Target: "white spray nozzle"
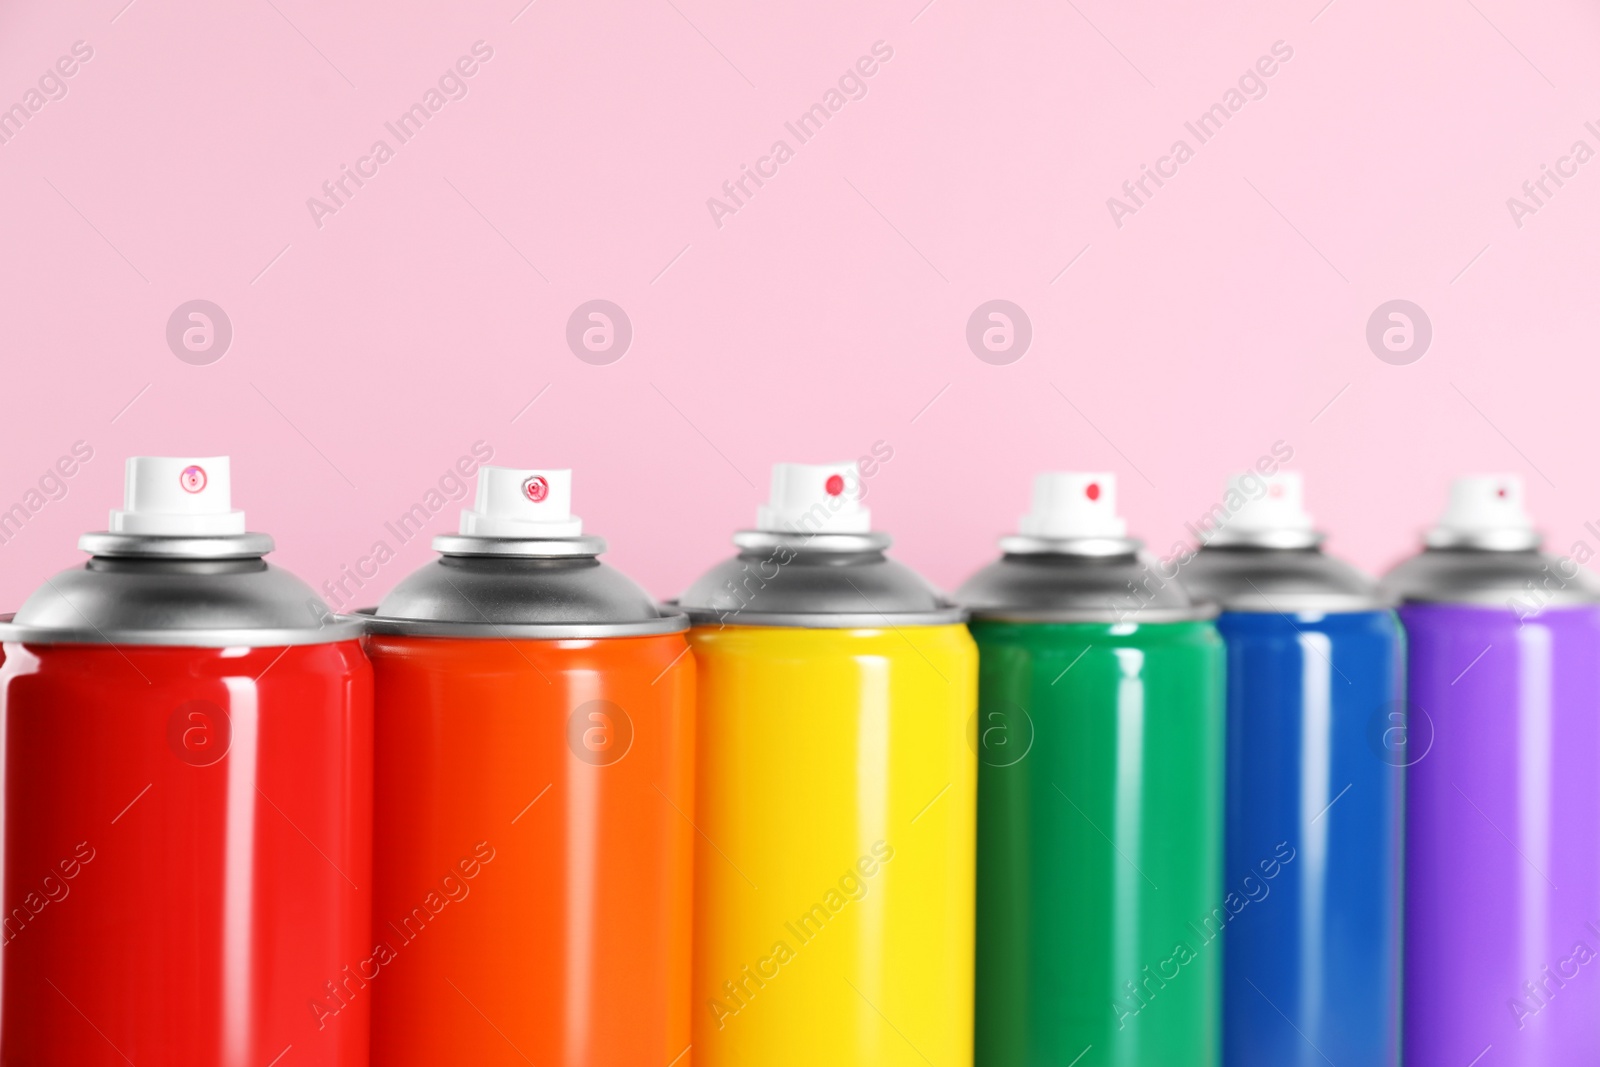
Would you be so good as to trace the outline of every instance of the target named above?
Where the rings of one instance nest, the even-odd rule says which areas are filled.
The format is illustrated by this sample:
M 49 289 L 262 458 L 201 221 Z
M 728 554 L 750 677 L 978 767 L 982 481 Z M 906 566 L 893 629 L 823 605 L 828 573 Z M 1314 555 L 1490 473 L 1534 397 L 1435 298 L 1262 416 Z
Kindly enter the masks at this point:
M 245 533 L 244 511 L 231 508 L 231 482 L 229 456 L 213 457 L 129 457 L 126 463 L 124 508 L 111 510 L 109 522 L 110 532 L 162 536 L 225 536 Z
M 1448 507 L 1436 526 L 1448 534 L 1469 535 L 1513 531 L 1526 533 L 1533 531 L 1533 525 L 1523 506 L 1524 499 L 1521 479 L 1513 475 L 1474 475 L 1456 478 L 1451 485 Z
M 756 528 L 761 531 L 810 534 L 821 533 L 866 533 L 871 531 L 870 510 L 860 503 L 860 478 L 856 465 L 850 462 L 814 465 L 781 463 L 773 465 L 769 503 L 758 507 Z
M 582 520 L 571 513 L 571 469 L 542 470 L 484 466 L 478 472 L 474 508 L 461 512 L 460 533 L 466 536 L 544 539 L 578 537 L 582 532 Z
M 1126 536 L 1126 523 L 1116 512 L 1116 475 L 1104 472 L 1046 472 L 1035 476 L 1031 511 L 1020 519 L 1019 532 L 1026 536 L 1067 539 L 1082 538 L 1121 538 Z
M 1280 471 L 1272 475 L 1264 475 L 1248 470 L 1229 479 L 1224 497 L 1224 508 L 1230 513 L 1217 527 L 1232 533 L 1310 532 L 1314 529 L 1313 518 L 1304 510 L 1304 487 L 1301 473 L 1293 471 Z

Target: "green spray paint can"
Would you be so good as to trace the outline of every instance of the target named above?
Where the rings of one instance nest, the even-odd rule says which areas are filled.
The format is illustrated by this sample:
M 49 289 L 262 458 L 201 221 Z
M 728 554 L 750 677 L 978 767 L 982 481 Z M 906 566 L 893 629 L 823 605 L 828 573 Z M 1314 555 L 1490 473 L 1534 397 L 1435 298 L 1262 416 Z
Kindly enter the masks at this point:
M 1174 579 L 1182 558 L 1160 564 L 1142 554 L 1115 511 L 1115 476 L 1103 473 L 1048 473 L 1036 479 L 1033 506 L 1018 535 L 1001 539 L 1002 558 L 971 577 L 957 596 L 974 613 L 971 628 L 980 650 L 980 701 L 970 737 L 980 756 L 975 1064 L 979 1067 L 1031 1067 L 1045 1063 L 1083 1067 L 1216 1067 L 1220 1061 L 1222 933 L 1231 915 L 1222 878 L 1224 773 L 1224 651 L 1209 608 L 1194 604 Z

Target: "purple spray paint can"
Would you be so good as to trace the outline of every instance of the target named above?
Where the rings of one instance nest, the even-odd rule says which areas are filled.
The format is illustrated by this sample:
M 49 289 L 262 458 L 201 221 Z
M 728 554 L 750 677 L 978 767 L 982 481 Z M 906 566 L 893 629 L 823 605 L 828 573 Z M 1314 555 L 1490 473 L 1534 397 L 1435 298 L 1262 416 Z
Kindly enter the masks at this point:
M 1373 730 L 1380 752 L 1408 764 L 1403 1058 L 1409 1067 L 1562 1067 L 1600 1063 L 1600 590 L 1580 567 L 1589 550 L 1578 546 L 1570 558 L 1547 555 L 1523 510 L 1521 481 L 1513 477 L 1469 477 L 1454 482 L 1446 515 L 1426 537 L 1426 550 L 1395 567 L 1385 582 L 1399 598 L 1409 646 L 1408 706 L 1376 715 Z

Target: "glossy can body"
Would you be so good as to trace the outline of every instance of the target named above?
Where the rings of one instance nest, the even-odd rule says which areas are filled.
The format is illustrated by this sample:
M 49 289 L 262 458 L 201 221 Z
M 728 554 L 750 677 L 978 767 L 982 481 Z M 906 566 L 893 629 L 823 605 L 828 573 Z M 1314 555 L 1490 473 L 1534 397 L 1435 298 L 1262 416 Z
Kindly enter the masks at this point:
M 693 659 L 682 632 L 651 636 L 546 640 L 372 635 L 366 641 L 375 669 L 378 708 L 373 942 L 389 949 L 374 987 L 373 1063 L 385 1067 L 454 1063 L 594 1067 L 670 1064 L 688 1047 L 691 885 L 693 854 Z
M 1210 621 L 1150 623 L 1025 623 L 977 619 L 970 625 L 980 648 L 980 772 L 976 1062 L 979 1067 L 1015 1067 L 1076 1062 L 1077 1067 L 1216 1067 L 1220 1050 L 1222 947 L 1210 916 L 1223 905 L 1223 648 Z
M 971 1062 L 976 759 L 964 736 L 975 709 L 977 654 L 964 625 L 857 629 L 709 625 L 690 633 L 700 668 L 697 811 L 694 1019 L 695 1067 L 924 1067 L 927 1062 L 956 1067 Z
M 1405 1060 L 1409 1067 L 1445 1067 L 1475 1059 L 1516 1067 L 1564 1067 L 1600 1058 L 1600 742 L 1600 610 L 1592 606 L 1546 609 L 1519 622 L 1517 613 L 1501 608 L 1444 604 L 1410 604 L 1401 609 L 1409 644 L 1411 766 L 1408 783 Z
M 193 1067 L 258 1067 L 291 1050 L 295 1063 L 356 1067 L 367 1064 L 369 991 L 343 984 L 347 968 L 370 955 L 371 672 L 356 640 L 280 648 L 211 648 L 7 643 L 0 678 L 0 728 L 4 736 L 5 936 L 0 1062 L 102 1067 L 136 1062 Z
M 1405 749 L 1384 742 L 1403 719 L 1403 640 L 1393 611 L 1330 613 L 1224 612 L 1217 621 L 1228 652 L 1228 776 L 1226 889 L 1244 904 L 1226 928 L 1225 1057 L 1227 1067 L 1309 1067 L 1326 1062 L 1396 1067 L 1400 1054 L 1402 836 Z

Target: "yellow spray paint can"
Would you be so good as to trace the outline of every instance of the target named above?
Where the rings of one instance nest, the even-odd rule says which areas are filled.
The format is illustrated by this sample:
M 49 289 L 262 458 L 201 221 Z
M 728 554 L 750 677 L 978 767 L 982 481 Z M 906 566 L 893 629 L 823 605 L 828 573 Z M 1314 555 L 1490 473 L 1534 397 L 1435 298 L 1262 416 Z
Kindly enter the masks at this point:
M 772 503 L 759 512 L 758 529 L 735 534 L 739 555 L 713 569 L 684 595 L 699 672 L 696 812 L 695 916 L 693 1062 L 697 1067 L 970 1067 L 972 1055 L 976 757 L 968 737 L 976 706 L 977 652 L 958 611 L 910 570 L 884 557 L 888 536 L 871 532 L 853 464 L 776 467 Z

